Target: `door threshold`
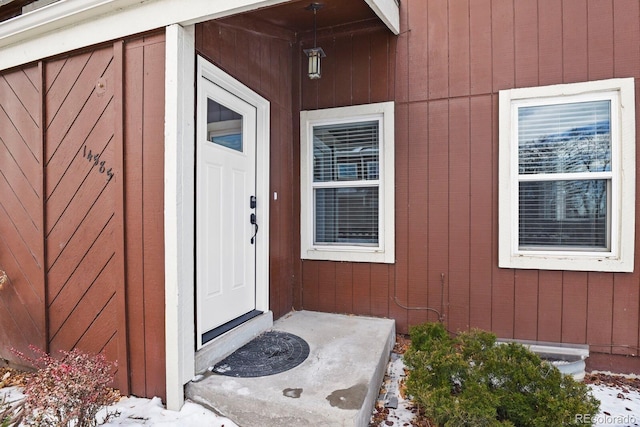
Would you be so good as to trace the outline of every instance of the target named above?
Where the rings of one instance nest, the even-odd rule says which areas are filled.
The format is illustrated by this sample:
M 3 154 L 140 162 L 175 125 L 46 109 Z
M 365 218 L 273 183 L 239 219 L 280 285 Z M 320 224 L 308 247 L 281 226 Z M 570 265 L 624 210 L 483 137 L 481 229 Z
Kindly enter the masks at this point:
M 222 360 L 263 332 L 269 329 L 273 326 L 273 313 L 270 311 L 264 312 L 257 311 L 256 315 L 245 320 L 231 329 L 224 332 L 212 339 L 199 350 L 195 354 L 195 368 L 196 373 L 203 373 L 211 366 Z M 254 313 L 252 312 L 246 314 Z
M 217 337 L 221 335 L 258 316 L 264 313 L 258 310 L 253 310 L 232 320 L 203 334 L 202 337 L 202 341 L 203 345 L 209 342 Z

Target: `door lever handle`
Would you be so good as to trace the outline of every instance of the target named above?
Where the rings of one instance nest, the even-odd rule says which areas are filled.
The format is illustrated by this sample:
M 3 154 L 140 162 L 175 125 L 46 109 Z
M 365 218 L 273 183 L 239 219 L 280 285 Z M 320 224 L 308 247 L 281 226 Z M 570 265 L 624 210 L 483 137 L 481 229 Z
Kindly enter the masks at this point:
M 255 226 L 255 230 L 253 235 L 251 238 L 250 243 L 253 244 L 255 242 L 259 227 L 257 223 L 256 215 L 255 213 L 251 213 L 250 218 L 250 223 Z

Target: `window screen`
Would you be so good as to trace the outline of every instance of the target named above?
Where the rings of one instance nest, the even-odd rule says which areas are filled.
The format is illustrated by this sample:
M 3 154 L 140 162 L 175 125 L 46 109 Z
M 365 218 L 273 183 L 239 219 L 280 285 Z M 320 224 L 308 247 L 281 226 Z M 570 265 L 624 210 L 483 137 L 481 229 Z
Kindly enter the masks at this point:
M 542 247 L 552 249 L 608 249 L 610 245 L 609 226 L 611 199 L 611 104 L 609 100 L 523 107 L 518 108 L 518 163 L 519 185 L 519 245 L 521 249 Z
M 314 244 L 321 244 L 377 246 L 379 238 L 379 121 L 371 121 L 317 126 L 313 127 L 313 182 L 314 212 Z

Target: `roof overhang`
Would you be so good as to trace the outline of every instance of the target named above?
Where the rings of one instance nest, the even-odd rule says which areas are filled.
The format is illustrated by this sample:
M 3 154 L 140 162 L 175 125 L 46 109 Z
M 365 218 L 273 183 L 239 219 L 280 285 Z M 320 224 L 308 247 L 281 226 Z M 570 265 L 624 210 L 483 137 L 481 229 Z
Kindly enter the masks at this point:
M 175 24 L 187 25 L 283 3 L 291 0 L 189 0 L 189 7 L 185 7 L 184 0 L 61 0 L 44 7 L 0 23 L 0 70 L 20 65 L 44 58 L 92 45 Z
M 0 70 L 2 70 L 88 46 L 175 24 L 188 25 L 289 2 L 293 0 L 189 0 L 189 7 L 185 7 L 184 0 L 60 0 L 51 4 L 0 23 Z M 375 13 L 395 35 L 399 33 L 399 8 L 397 0 L 364 0 Z
M 396 35 L 400 34 L 399 5 L 399 0 L 365 0 L 366 2 L 391 31 Z

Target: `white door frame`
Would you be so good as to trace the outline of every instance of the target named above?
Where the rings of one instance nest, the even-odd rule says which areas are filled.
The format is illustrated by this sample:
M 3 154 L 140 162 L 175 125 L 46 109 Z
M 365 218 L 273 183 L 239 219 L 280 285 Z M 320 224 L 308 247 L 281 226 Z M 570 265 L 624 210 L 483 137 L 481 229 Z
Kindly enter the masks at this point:
M 165 340 L 167 409 L 179 410 L 184 402 L 184 385 L 195 376 L 195 267 L 194 262 L 195 198 L 195 75 L 195 25 L 183 26 L 176 24 L 166 27 L 165 92 L 164 218 L 165 240 Z M 257 241 L 256 252 L 256 309 L 267 312 L 269 308 L 269 184 L 270 147 L 269 130 L 270 111 L 269 102 L 210 64 L 204 65 L 202 59 L 198 58 L 198 75 L 205 73 L 222 87 L 226 88 L 256 106 L 257 112 L 256 175 L 257 179 L 256 194 L 258 198 L 257 214 L 260 219 L 260 237 Z
M 269 193 L 270 157 L 270 104 L 267 100 L 231 76 L 199 55 L 197 61 L 197 76 L 198 80 L 203 77 L 252 105 L 256 108 L 256 188 L 257 206 L 255 210 L 260 226 L 256 241 L 256 309 L 265 312 L 269 310 L 269 209 L 270 197 Z
M 233 325 L 245 315 L 256 315 L 255 280 L 256 248 L 253 236 L 260 240 L 258 225 L 262 223 L 258 211 L 250 206 L 250 199 L 256 196 L 256 107 L 211 80 L 204 69 L 209 63 L 200 59 L 204 65 L 198 67 L 196 118 L 196 300 L 196 337 L 198 350 L 220 335 L 205 337 L 224 325 Z M 218 129 L 218 133 L 241 133 L 241 144 L 231 147 L 208 140 L 212 129 Z M 217 117 L 220 122 L 209 123 L 209 102 L 214 102 L 240 117 L 233 120 L 229 117 Z M 250 222 L 250 215 L 257 215 L 256 226 Z

